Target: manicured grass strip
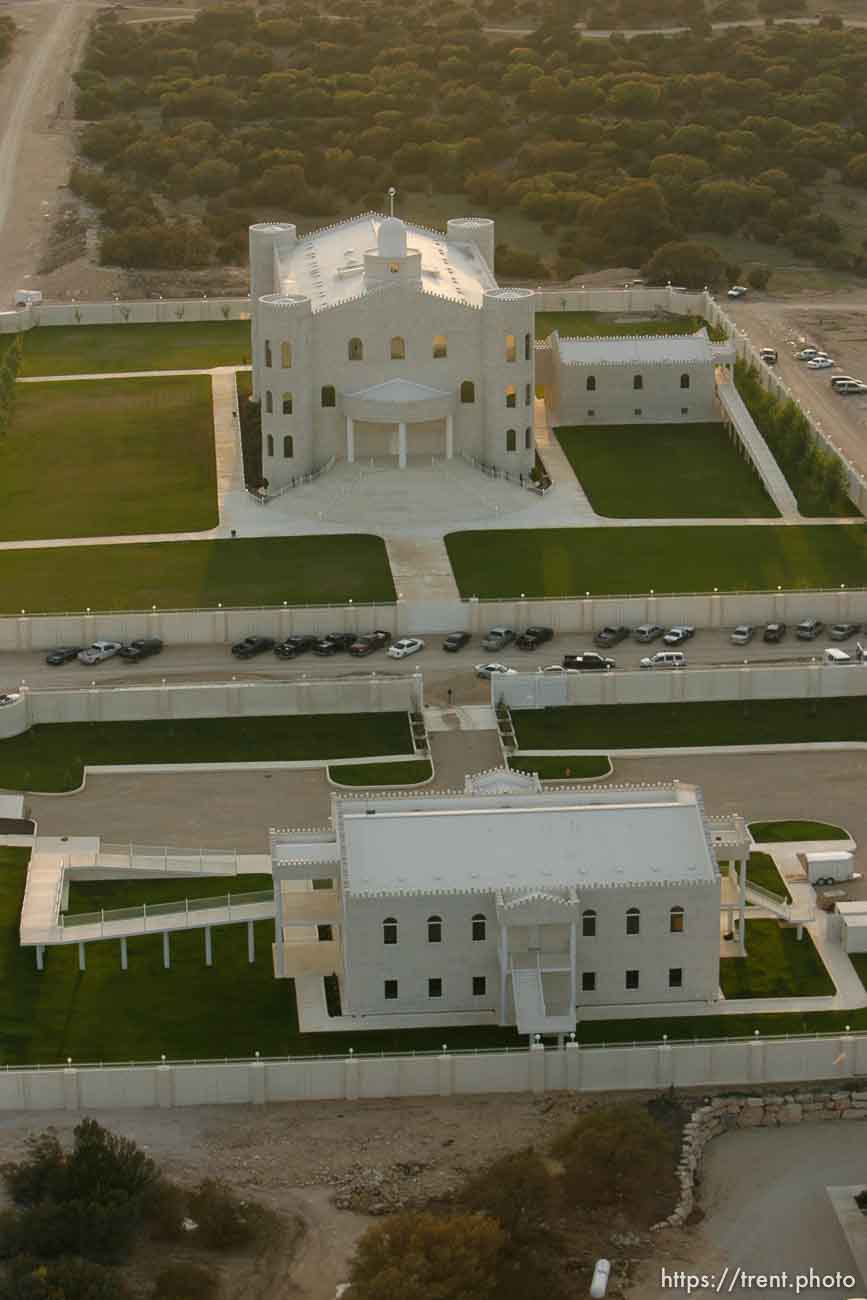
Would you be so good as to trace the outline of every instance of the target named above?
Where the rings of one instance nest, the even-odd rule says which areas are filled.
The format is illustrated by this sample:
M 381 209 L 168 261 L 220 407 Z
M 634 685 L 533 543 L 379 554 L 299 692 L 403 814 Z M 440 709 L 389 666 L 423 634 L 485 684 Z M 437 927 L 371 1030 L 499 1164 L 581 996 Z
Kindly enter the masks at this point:
M 694 423 L 686 424 L 575 426 L 558 428 L 555 434 L 595 511 L 606 517 L 669 518 L 778 517 L 779 513 L 751 465 L 739 455 L 721 423 Z
M 852 954 L 850 959 L 865 988 L 867 988 L 867 954 Z
M 328 777 L 332 782 L 343 785 L 376 788 L 393 785 L 414 785 L 430 780 L 433 769 L 429 760 L 417 760 L 400 763 L 375 763 L 334 766 L 328 768 Z
M 407 716 L 403 712 L 368 714 L 334 714 L 128 722 L 51 724 L 37 725 L 21 735 L 0 741 L 0 788 L 53 792 L 72 790 L 81 786 L 84 765 L 296 761 L 413 752 Z
M 615 749 L 751 744 L 809 743 L 823 741 L 867 741 L 867 697 L 843 697 L 818 701 L 794 700 L 754 700 L 747 705 L 725 702 L 603 706 L 574 706 L 536 710 L 512 710 L 512 716 L 520 749 Z
M 770 855 L 762 852 L 751 852 L 747 867 L 747 877 L 750 882 L 783 898 L 788 902 L 792 902 L 792 896 L 775 863 Z
M 849 835 L 845 829 L 835 825 L 816 821 L 789 821 L 756 822 L 749 825 L 749 831 L 757 843 L 777 843 L 816 840 L 839 840 L 848 839 Z
M 830 526 L 752 526 L 661 527 L 625 528 L 579 528 L 453 532 L 444 539 L 462 597 L 515 598 L 522 592 L 532 598 L 641 593 L 650 591 L 680 593 L 734 590 L 825 588 L 842 584 L 862 587 L 867 566 L 867 529 L 862 525 Z
M 58 326 L 41 326 L 24 333 L 24 353 L 23 376 L 86 374 L 149 370 L 201 369 L 250 363 L 250 321 L 180 322 L 179 323 Z
M 509 767 L 513 770 L 537 773 L 542 780 L 577 780 L 604 777 L 613 771 L 610 760 L 603 756 L 572 756 L 558 757 L 521 756 L 509 757 Z
M 163 532 L 198 531 L 214 527 L 218 521 L 211 379 L 207 376 L 173 377 L 17 385 L 10 431 L 0 442 L 0 480 L 3 484 L 3 509 L 0 513 L 0 540 L 11 540 Z
M 89 608 L 102 611 L 160 608 L 239 607 L 266 605 L 327 605 L 346 601 L 384 603 L 395 600 L 395 590 L 383 540 L 369 535 L 317 536 L 237 539 L 0 551 L 0 613 L 76 612 Z M 110 626 L 99 630 L 109 636 Z
M 746 926 L 747 958 L 723 958 L 720 963 L 720 985 L 727 998 L 817 996 L 834 995 L 835 987 L 823 964 L 808 932 L 804 930 L 798 941 L 796 928 L 784 928 L 772 920 L 750 920 Z
M 181 902 L 186 899 L 215 898 L 224 897 L 228 894 L 243 894 L 273 889 L 272 874 L 252 873 L 234 876 L 189 877 L 166 879 L 76 881 L 70 882 L 68 916 L 93 912 L 169 902 Z
M 561 337 L 599 337 L 685 335 L 694 333 L 707 324 L 702 318 L 695 316 L 661 316 L 650 319 L 631 318 L 626 314 L 598 312 L 565 311 L 537 312 L 535 318 L 535 338 L 544 340 L 556 329 Z

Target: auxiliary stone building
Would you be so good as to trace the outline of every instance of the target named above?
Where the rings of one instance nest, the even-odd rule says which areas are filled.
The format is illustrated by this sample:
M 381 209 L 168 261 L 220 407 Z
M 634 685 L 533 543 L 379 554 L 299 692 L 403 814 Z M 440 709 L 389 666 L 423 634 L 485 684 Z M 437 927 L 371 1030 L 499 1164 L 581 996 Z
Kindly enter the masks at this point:
M 275 884 L 275 974 L 295 978 L 301 1027 L 305 1029 L 305 1006 L 324 1006 L 323 977 L 337 976 L 342 1012 L 330 1028 L 402 1028 L 449 1023 L 514 1025 L 521 1034 L 571 1032 L 585 1008 L 642 1004 L 662 1014 L 718 999 L 721 889 L 717 858 L 746 859 L 748 837 L 739 817 L 712 826 L 705 816 L 700 790 L 684 785 L 543 790 L 536 777 L 502 770 L 468 779 L 465 792 L 431 794 L 333 796 L 331 826 L 320 831 L 272 831 L 272 859 Z

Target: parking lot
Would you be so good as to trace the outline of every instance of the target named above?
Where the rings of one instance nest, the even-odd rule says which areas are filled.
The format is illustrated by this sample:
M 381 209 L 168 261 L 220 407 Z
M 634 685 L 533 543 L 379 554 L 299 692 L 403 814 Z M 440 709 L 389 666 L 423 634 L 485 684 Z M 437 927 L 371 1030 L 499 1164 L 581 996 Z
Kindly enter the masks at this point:
M 271 650 L 246 661 L 234 659 L 228 645 L 167 645 L 160 654 L 137 663 L 114 657 L 87 667 L 75 661 L 54 668 L 45 664 L 45 651 L 0 654 L 0 692 L 13 691 L 22 683 L 38 689 L 124 685 L 170 681 L 207 681 L 317 678 L 339 678 L 372 673 L 387 675 L 423 672 L 429 702 L 446 702 L 450 690 L 455 701 L 473 702 L 489 699 L 488 683 L 476 679 L 474 668 L 477 663 L 496 661 L 519 671 L 533 671 L 561 663 L 563 656 L 595 650 L 613 659 L 617 669 L 637 669 L 642 658 L 665 648 L 661 639 L 639 645 L 632 636 L 607 650 L 595 647 L 590 636 L 563 633 L 535 650 L 523 651 L 511 645 L 499 651 L 484 650 L 478 635 L 455 654 L 442 650 L 443 633 L 423 635 L 424 649 L 404 659 L 391 659 L 383 648 L 359 660 L 344 652 L 323 658 L 308 652 L 291 661 L 277 658 Z M 826 647 L 835 645 L 854 656 L 857 637 L 841 643 L 829 640 L 827 627 L 813 642 L 798 641 L 791 626 L 780 644 L 765 644 L 760 627 L 748 645 L 734 645 L 731 640 L 732 629 L 697 629 L 694 636 L 676 648 L 684 654 L 687 668 L 752 663 L 786 663 L 822 658 Z

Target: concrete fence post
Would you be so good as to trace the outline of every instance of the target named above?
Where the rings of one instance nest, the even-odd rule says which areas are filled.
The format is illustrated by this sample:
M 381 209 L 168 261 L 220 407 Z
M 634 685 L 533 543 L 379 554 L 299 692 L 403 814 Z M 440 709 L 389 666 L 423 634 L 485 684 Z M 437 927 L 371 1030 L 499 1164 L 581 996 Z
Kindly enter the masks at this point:
M 838 1053 L 835 1062 L 839 1062 L 840 1073 L 846 1075 L 853 1076 L 857 1074 L 856 1063 L 856 1043 L 847 1026 L 846 1033 L 840 1036 Z
M 529 1074 L 530 1090 L 534 1093 L 545 1093 L 545 1047 L 543 1043 L 534 1041 L 531 1045 L 529 1051 Z
M 437 1059 L 438 1095 L 444 1097 L 453 1095 L 454 1074 L 453 1067 L 453 1058 L 447 1053 L 445 1045 L 443 1045 L 443 1052 Z
M 251 919 L 247 924 L 247 936 L 248 964 L 255 964 L 255 922 Z
M 581 1049 L 577 1041 L 572 1038 L 567 1043 L 565 1048 L 566 1058 L 566 1085 L 568 1091 L 581 1092 L 581 1080 L 582 1070 Z
M 255 1059 L 248 1067 L 248 1090 L 250 1103 L 256 1105 L 264 1105 L 266 1100 L 266 1088 L 265 1067 L 257 1051 Z
M 155 1074 L 157 1106 L 162 1109 L 171 1108 L 175 1105 L 175 1068 L 167 1064 L 165 1056 L 163 1056 L 161 1065 L 156 1068 Z
M 673 1064 L 671 1054 L 671 1047 L 667 1041 L 663 1041 L 656 1049 L 656 1087 L 665 1088 L 670 1087 L 673 1082 Z
M 79 1071 L 70 1065 L 63 1072 L 63 1087 L 64 1109 L 70 1111 L 80 1109 L 80 1084 Z
M 749 1045 L 748 1051 L 749 1055 L 748 1066 L 749 1082 L 756 1083 L 764 1082 L 766 1078 L 766 1045 L 757 1035 Z
M 346 1100 L 357 1100 L 359 1096 L 359 1062 L 351 1050 L 345 1061 L 344 1070 L 344 1091 Z

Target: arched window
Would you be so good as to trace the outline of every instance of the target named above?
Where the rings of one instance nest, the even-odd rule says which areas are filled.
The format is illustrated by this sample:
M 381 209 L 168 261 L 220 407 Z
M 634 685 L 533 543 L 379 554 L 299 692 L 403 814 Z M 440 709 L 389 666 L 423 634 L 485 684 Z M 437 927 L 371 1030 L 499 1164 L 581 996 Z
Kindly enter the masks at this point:
M 390 347 L 390 359 L 395 360 L 406 360 L 406 347 L 404 338 L 400 336 L 395 336 L 391 338 Z
M 383 922 L 383 943 L 386 945 L 393 945 L 398 943 L 398 923 L 396 918 L 388 917 Z
M 266 441 L 266 453 L 269 458 L 273 458 L 274 454 L 274 440 L 273 435 L 269 434 L 268 433 Z
M 587 909 L 582 914 L 582 937 L 595 937 L 597 932 L 597 915 L 595 909 Z
M 321 406 L 324 408 L 332 408 L 336 406 L 336 395 L 335 388 L 330 385 L 321 387 Z
M 640 375 L 634 375 L 633 380 L 633 386 L 634 390 L 639 390 L 643 389 L 643 376 L 639 374 Z
M 525 360 L 529 361 L 532 357 L 532 343 L 531 334 L 529 333 L 525 333 L 524 349 Z
M 509 385 L 506 389 L 506 407 L 511 409 L 516 407 L 517 404 L 516 389 L 514 385 Z
M 273 395 L 271 390 L 266 390 L 265 399 L 265 409 L 267 414 L 273 414 Z
M 532 388 L 530 383 L 525 384 L 525 405 L 527 406 L 531 405 L 532 399 Z
M 291 342 L 284 340 L 281 344 L 281 362 L 282 368 L 287 369 L 292 367 L 292 355 Z
M 482 914 L 474 914 L 472 918 L 472 941 L 485 941 L 486 937 L 486 917 Z
M 596 376 L 591 375 L 586 378 L 586 389 L 588 392 L 592 392 L 596 391 Z
M 270 340 L 266 339 L 264 344 L 265 362 L 265 366 L 270 368 L 272 365 L 272 352 Z
M 517 358 L 517 351 L 516 338 L 514 334 L 507 334 L 505 338 L 505 361 L 513 364 Z
M 670 909 L 670 933 L 683 933 L 685 926 L 685 913 L 683 907 L 679 906 L 675 906 Z
M 286 435 L 283 439 L 283 457 L 286 459 L 290 459 L 294 457 L 294 440 L 292 435 Z
M 433 341 L 432 354 L 434 359 L 441 359 L 447 357 L 447 340 L 445 335 L 436 335 Z
M 348 359 L 351 361 L 363 361 L 363 341 L 359 337 L 354 337 L 349 340 L 348 347 Z
M 435 915 L 428 918 L 427 923 L 427 937 L 429 943 L 441 943 L 443 927 L 442 918 Z
M 284 392 L 282 395 L 282 413 L 285 415 L 291 415 L 293 412 L 293 400 L 291 392 Z
M 680 377 L 680 388 L 685 390 L 690 388 L 690 375 L 687 373 L 682 373 Z
M 525 441 L 524 445 L 526 450 L 532 449 L 532 429 L 528 426 L 525 430 Z
M 634 907 L 627 909 L 626 915 L 626 933 L 629 935 L 637 935 L 640 931 L 640 910 Z
M 508 429 L 506 432 L 506 452 L 515 452 L 517 448 L 517 437 L 515 429 Z
M 460 399 L 462 404 L 473 404 L 475 400 L 475 389 L 474 382 L 470 380 L 465 380 L 461 383 L 460 392 Z

